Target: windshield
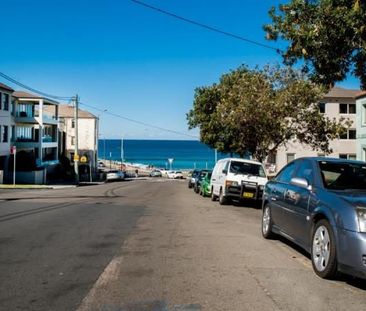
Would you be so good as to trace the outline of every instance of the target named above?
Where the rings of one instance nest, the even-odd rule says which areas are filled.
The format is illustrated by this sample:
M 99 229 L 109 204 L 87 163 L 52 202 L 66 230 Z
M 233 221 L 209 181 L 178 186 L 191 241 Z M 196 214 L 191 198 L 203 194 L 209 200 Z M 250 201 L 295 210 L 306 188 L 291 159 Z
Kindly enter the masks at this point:
M 260 165 L 246 162 L 232 161 L 230 167 L 230 172 L 236 174 L 249 175 L 262 177 L 266 177 L 263 167 Z
M 328 189 L 336 190 L 357 189 L 361 189 L 366 190 L 366 164 L 351 163 L 345 162 L 334 162 L 320 161 L 319 164 L 320 169 L 324 187 Z

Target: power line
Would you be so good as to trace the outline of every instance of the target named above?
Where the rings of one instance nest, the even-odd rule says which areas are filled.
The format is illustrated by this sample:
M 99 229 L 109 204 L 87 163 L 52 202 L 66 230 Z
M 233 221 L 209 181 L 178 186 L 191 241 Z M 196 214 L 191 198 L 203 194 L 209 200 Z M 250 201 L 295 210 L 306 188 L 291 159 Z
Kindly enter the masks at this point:
M 66 96 L 58 96 L 46 93 L 33 88 L 24 84 L 20 82 L 1 72 L 0 71 L 0 76 L 16 85 L 17 85 L 34 93 L 36 93 L 45 97 L 60 100 L 69 100 L 73 98 L 74 97 Z
M 134 123 L 163 131 L 183 136 L 186 136 L 192 138 L 198 139 L 199 137 L 185 133 L 174 130 L 169 129 L 158 126 L 144 122 L 130 118 L 121 115 L 116 113 L 111 112 L 105 109 L 101 109 L 97 107 L 88 104 L 82 103 L 80 102 L 79 104 L 84 106 L 109 115 Z
M 214 32 L 236 39 L 252 44 L 265 48 L 273 50 L 281 54 L 281 50 L 277 48 L 262 43 L 254 40 L 248 39 L 242 36 L 238 35 L 225 31 L 219 29 L 187 18 L 176 14 L 151 5 L 138 0 L 130 0 L 134 3 L 145 7 L 155 11 L 169 16 L 177 19 L 194 25 Z

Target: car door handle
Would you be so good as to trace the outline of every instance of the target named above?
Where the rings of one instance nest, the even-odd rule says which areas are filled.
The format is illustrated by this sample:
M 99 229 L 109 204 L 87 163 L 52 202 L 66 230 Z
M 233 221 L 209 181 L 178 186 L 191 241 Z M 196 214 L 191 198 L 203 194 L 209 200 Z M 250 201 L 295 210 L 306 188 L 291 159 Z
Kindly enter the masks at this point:
M 273 197 L 271 197 L 271 201 L 277 201 L 277 198 Z
M 215 181 L 217 179 L 212 179 L 212 181 Z

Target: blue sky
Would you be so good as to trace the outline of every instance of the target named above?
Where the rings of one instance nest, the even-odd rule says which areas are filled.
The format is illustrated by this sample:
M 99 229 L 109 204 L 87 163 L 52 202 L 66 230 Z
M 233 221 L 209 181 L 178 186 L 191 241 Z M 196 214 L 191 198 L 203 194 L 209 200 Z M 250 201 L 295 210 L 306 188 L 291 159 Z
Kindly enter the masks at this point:
M 218 80 L 221 74 L 237 67 L 241 64 L 258 65 L 282 61 L 274 51 L 252 45 L 190 25 L 139 6 L 128 0 L 52 0 L 2 0 L 1 28 L 2 42 L 0 53 L 0 71 L 28 85 L 45 92 L 64 96 L 79 94 L 82 102 L 131 118 L 192 135 L 198 135 L 198 130 L 188 131 L 185 115 L 192 106 L 193 96 L 195 87 L 212 84 Z M 265 41 L 262 25 L 269 22 L 268 11 L 270 7 L 286 1 L 268 0 L 227 0 L 144 0 L 144 2 L 221 29 L 230 32 L 277 47 L 276 43 Z M 102 137 L 118 138 L 122 135 L 127 138 L 164 139 L 187 139 L 187 137 L 161 131 L 122 120 L 104 113 L 100 116 Z M 346 87 L 358 88 L 358 83 L 353 78 L 341 84 Z M 0 78 L 0 82 L 10 84 Z M 97 111 L 89 110 L 97 115 Z

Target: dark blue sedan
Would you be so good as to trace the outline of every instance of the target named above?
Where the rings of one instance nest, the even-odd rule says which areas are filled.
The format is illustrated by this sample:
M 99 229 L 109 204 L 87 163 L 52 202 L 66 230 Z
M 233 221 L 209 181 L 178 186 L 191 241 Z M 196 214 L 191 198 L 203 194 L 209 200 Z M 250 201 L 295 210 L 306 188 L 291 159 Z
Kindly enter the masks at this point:
M 313 267 L 316 274 L 323 278 L 333 278 L 339 271 L 366 279 L 366 162 L 317 157 L 319 158 L 300 158 L 288 164 L 281 170 L 275 178 L 266 184 L 263 197 L 262 233 L 265 238 L 272 238 L 276 233 L 294 242 L 310 253 Z

